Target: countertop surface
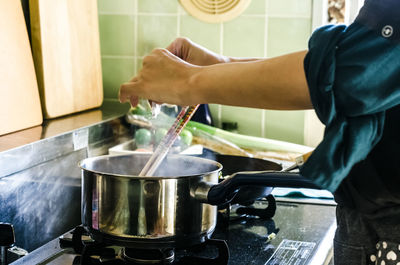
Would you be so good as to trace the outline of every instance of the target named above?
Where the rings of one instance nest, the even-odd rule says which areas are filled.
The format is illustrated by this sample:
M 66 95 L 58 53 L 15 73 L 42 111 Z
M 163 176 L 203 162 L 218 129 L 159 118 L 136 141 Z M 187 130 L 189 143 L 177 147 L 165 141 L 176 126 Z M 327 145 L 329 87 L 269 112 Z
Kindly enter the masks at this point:
M 6 151 L 15 148 L 48 138 L 63 134 L 78 129 L 121 117 L 126 114 L 129 109 L 129 104 L 122 104 L 115 100 L 105 100 L 102 106 L 98 108 L 61 117 L 54 119 L 45 120 L 41 125 L 15 132 L 0 136 L 0 152 Z

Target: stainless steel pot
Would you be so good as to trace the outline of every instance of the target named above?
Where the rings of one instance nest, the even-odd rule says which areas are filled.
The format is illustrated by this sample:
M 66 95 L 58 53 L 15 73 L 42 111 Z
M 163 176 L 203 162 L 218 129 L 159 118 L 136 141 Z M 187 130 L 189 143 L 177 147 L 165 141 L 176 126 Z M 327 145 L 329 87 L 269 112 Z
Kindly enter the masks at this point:
M 149 155 L 136 154 L 117 156 L 104 156 L 85 159 L 80 164 L 82 171 L 82 223 L 94 238 L 104 242 L 116 243 L 127 246 L 160 248 L 167 247 L 177 247 L 198 244 L 211 235 L 215 228 L 217 215 L 217 209 L 215 205 L 220 205 L 231 201 L 241 186 L 258 185 L 273 187 L 300 187 L 317 188 L 314 184 L 295 173 L 269 171 L 236 173 L 218 184 L 218 177 L 222 169 L 222 164 L 211 160 L 195 157 L 175 155 L 168 156 L 163 162 L 154 177 L 141 177 L 137 176 L 149 158 Z

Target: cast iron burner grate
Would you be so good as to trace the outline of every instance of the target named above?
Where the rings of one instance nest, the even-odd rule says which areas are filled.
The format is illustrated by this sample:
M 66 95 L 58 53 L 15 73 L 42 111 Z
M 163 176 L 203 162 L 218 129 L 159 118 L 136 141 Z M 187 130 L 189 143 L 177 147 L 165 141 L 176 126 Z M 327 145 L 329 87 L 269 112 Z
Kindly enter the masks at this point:
M 254 208 L 253 204 L 247 205 L 236 205 L 230 206 L 218 212 L 218 220 L 217 225 L 224 226 L 228 227 L 230 222 L 234 222 L 239 219 L 242 219 L 248 217 L 257 217 L 263 220 L 269 220 L 273 218 L 276 212 L 277 206 L 274 196 L 270 194 L 264 198 L 268 202 L 267 207 L 263 208 Z
M 270 219 L 275 215 L 277 207 L 276 205 L 276 201 L 273 195 L 271 194 L 265 197 L 266 201 L 267 199 L 268 205 L 266 208 L 262 209 L 258 209 L 251 206 L 245 207 L 240 207 L 235 211 L 239 215 L 243 215 L 256 216 L 264 220 L 266 220 Z
M 184 249 L 146 249 L 120 248 L 91 240 L 84 240 L 83 238 L 89 235 L 82 226 L 77 226 L 72 233 L 72 241 L 60 238 L 60 246 L 64 248 L 72 247 L 76 253 L 81 255 L 76 256 L 72 265 L 90 265 L 94 264 L 103 265 L 122 265 L 129 264 L 133 265 L 146 264 L 179 265 L 198 265 L 202 264 L 215 265 L 227 265 L 229 260 L 229 251 L 227 243 L 223 240 L 212 239 L 208 239 L 203 243 Z
M 175 253 L 173 249 L 162 250 L 158 249 L 149 249 L 141 250 L 143 249 L 126 248 L 122 248 L 119 256 L 124 260 L 129 263 L 138 264 L 172 264 L 175 258 Z

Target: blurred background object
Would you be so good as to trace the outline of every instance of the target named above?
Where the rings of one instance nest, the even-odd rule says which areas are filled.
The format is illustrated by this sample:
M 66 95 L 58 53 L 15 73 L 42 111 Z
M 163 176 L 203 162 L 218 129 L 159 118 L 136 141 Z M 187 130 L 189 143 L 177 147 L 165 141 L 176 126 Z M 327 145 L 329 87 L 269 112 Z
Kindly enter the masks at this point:
M 344 23 L 345 21 L 345 15 L 346 1 L 344 0 L 328 0 L 328 22 L 331 23 Z

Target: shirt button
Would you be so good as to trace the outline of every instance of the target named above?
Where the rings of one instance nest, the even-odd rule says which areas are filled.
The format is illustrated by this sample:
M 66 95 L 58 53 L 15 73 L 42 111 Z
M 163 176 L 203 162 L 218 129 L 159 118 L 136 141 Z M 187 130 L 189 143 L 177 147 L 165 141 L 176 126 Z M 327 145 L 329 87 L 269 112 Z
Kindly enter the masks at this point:
M 386 38 L 388 38 L 392 36 L 393 35 L 393 31 L 394 31 L 392 26 L 391 25 L 387 25 L 383 27 L 382 30 L 382 36 Z

